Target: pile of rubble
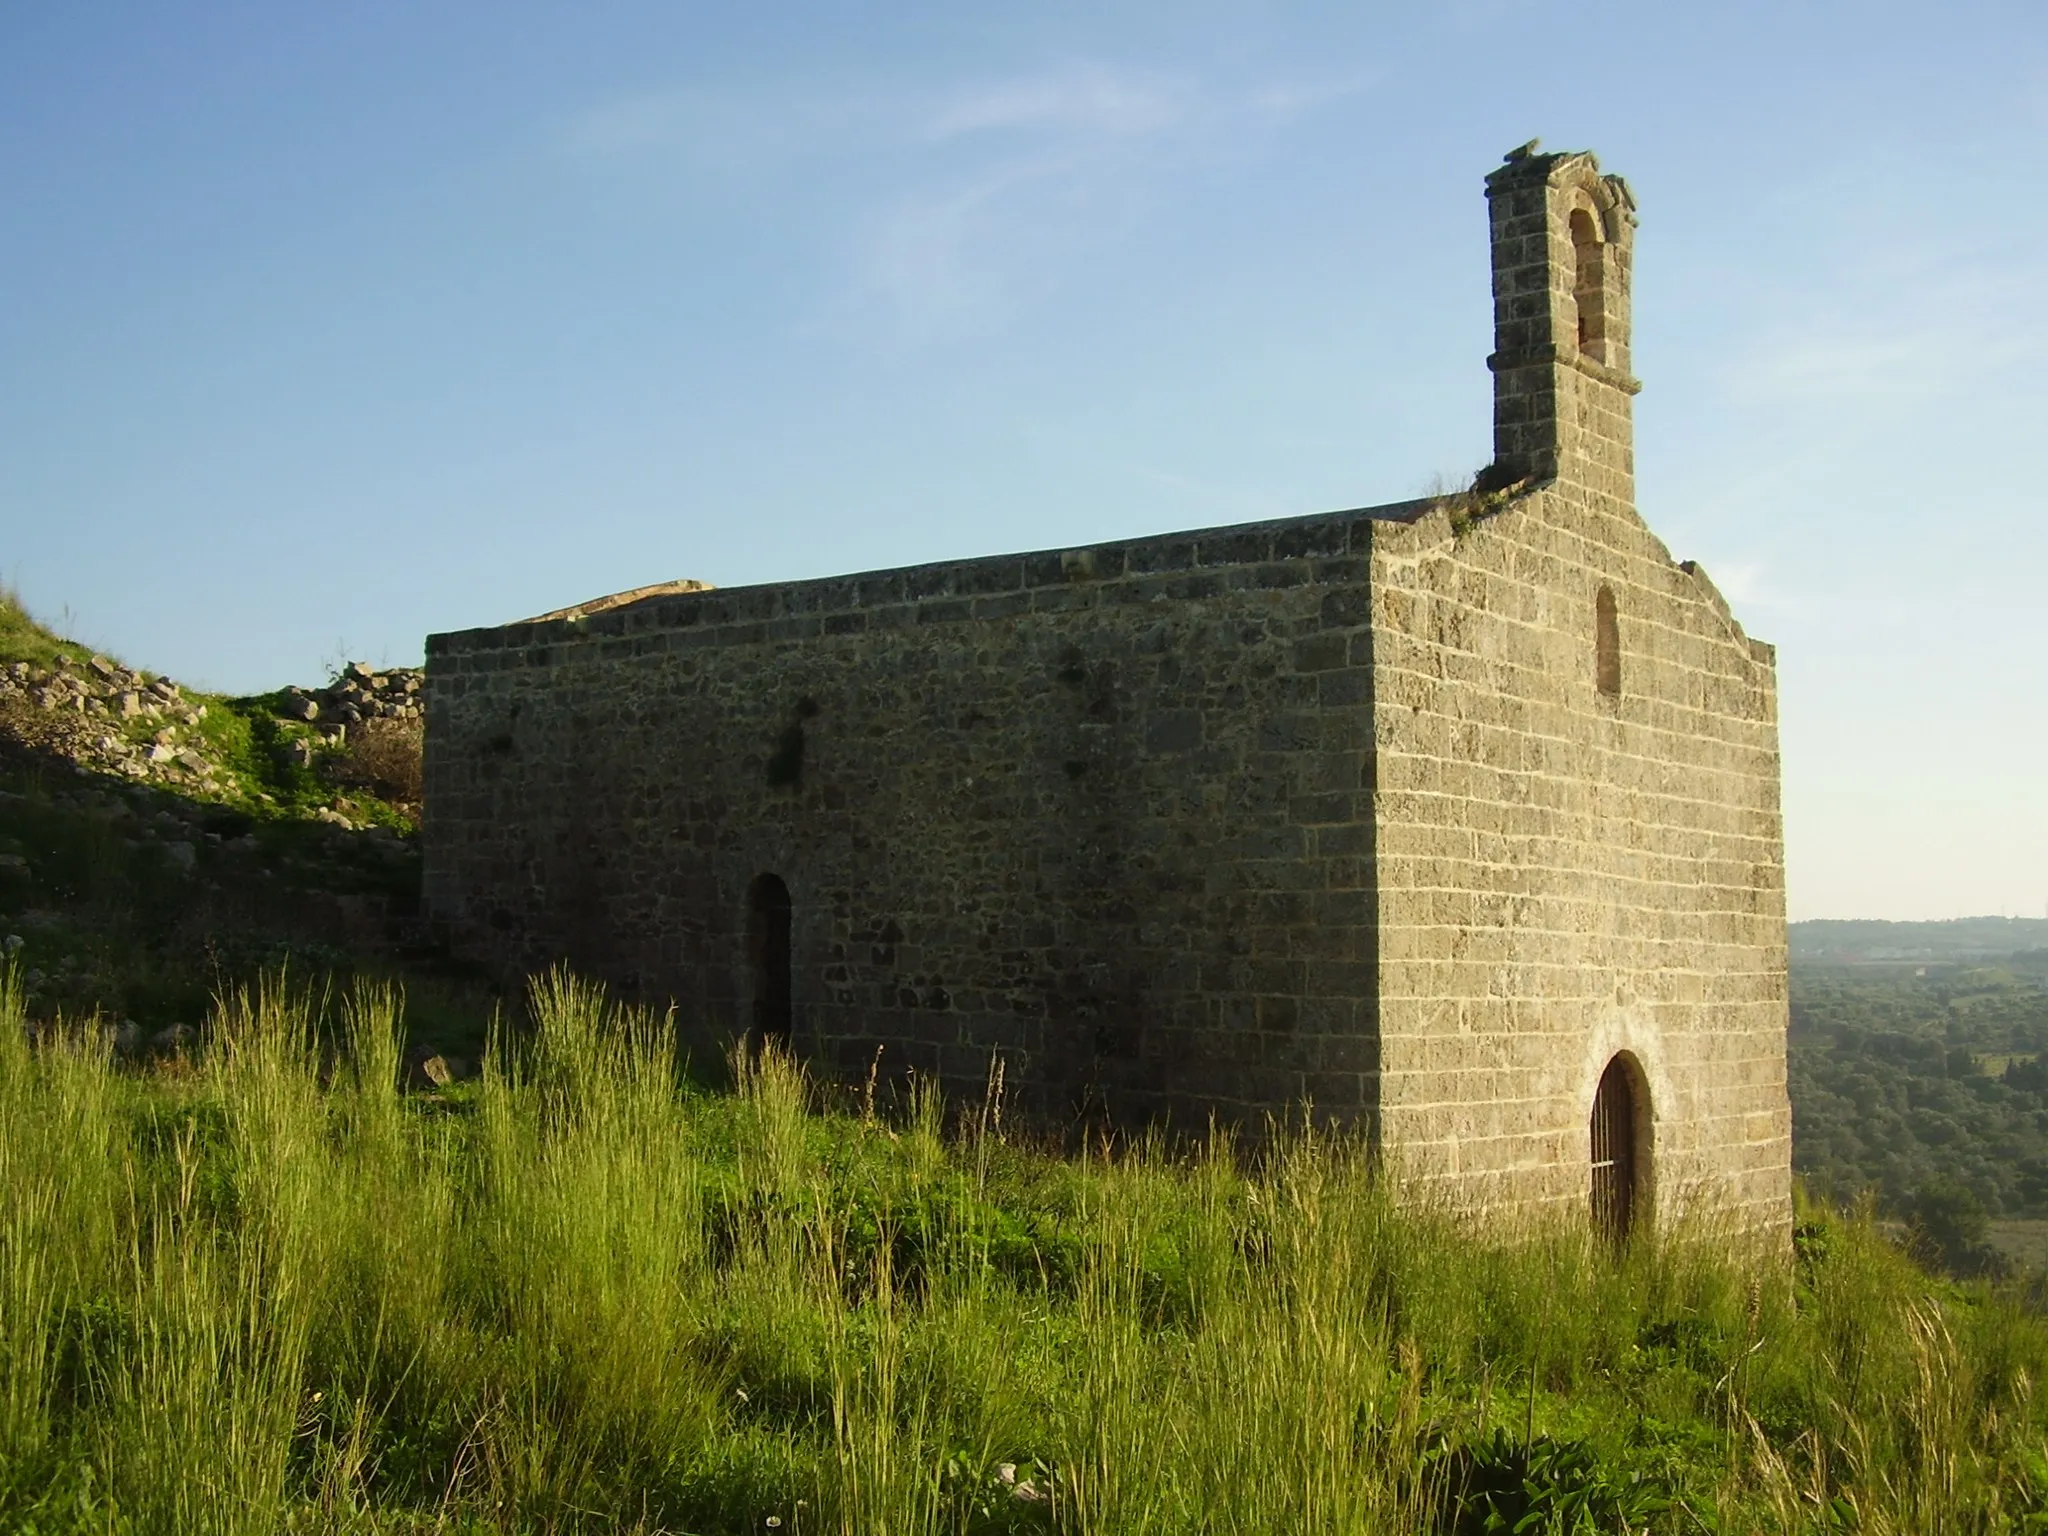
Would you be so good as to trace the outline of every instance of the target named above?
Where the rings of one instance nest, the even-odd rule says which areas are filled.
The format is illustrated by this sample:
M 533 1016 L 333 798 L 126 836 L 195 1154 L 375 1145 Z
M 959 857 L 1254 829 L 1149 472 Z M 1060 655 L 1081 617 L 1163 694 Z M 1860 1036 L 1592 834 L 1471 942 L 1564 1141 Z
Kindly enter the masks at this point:
M 179 685 L 95 656 L 81 664 L 62 656 L 50 667 L 20 661 L 0 668 L 0 706 L 11 706 L 15 734 L 67 755 L 88 768 L 141 780 L 158 780 L 192 786 L 208 783 L 218 771 L 198 730 L 208 711 L 205 703 L 187 699 Z
M 244 785 L 224 760 L 226 737 L 204 727 L 209 705 L 168 679 L 139 672 L 97 655 L 84 660 L 62 655 L 49 665 L 27 662 L 0 663 L 0 736 L 70 759 L 82 768 L 188 793 L 230 797 L 245 793 L 259 803 L 271 800 L 255 783 Z M 381 721 L 418 722 L 424 719 L 423 672 L 412 668 L 377 669 L 354 661 L 326 688 L 291 688 L 278 695 L 213 705 L 230 713 L 268 713 L 312 728 L 284 744 L 287 758 L 298 767 L 311 767 L 321 753 L 343 745 L 350 728 Z M 331 812 L 325 819 L 348 822 Z
M 418 720 L 424 717 L 424 675 L 419 669 L 395 668 L 380 672 L 361 662 L 350 663 L 335 682 L 325 689 L 307 690 L 294 687 L 286 691 L 283 712 L 292 718 L 319 725 L 325 734 L 342 734 L 349 725 L 378 720 Z
M 67 658 L 60 658 L 54 668 L 41 668 L 27 662 L 17 662 L 0 671 L 0 690 L 23 693 L 42 710 L 71 709 L 87 715 L 160 718 L 181 706 L 181 688 L 167 679 L 154 679 L 95 655 L 84 667 L 76 670 Z

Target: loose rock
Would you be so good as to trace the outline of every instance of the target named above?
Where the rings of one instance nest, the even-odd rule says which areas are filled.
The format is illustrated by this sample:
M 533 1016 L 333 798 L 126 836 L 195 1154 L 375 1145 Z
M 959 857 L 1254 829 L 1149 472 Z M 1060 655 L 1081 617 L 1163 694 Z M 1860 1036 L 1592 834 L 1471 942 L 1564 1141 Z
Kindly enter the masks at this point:
M 417 1047 L 407 1054 L 407 1086 L 417 1091 L 443 1088 L 456 1079 L 449 1060 L 439 1053 Z

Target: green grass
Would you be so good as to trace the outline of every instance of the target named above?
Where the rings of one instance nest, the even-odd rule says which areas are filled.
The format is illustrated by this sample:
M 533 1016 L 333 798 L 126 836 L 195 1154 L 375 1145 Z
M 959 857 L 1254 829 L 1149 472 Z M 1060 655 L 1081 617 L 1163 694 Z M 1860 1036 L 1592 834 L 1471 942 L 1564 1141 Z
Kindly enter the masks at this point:
M 501 1042 L 482 1081 L 427 1099 L 397 1093 L 402 1000 L 388 988 L 359 991 L 327 1032 L 313 1000 L 272 983 L 222 1002 L 204 1055 L 182 1072 L 117 1072 L 89 1036 L 28 1046 L 12 981 L 0 993 L 0 1529 L 42 1532 L 517 1531 L 880 1532 L 1981 1531 L 2042 1529 L 2048 1498 L 2041 1400 L 2048 1328 L 2005 1298 L 1931 1279 L 1896 1254 L 1867 1220 L 1813 1214 L 1792 1253 L 1758 1252 L 1710 1231 L 1669 1232 L 1614 1258 L 1570 1225 L 1486 1229 L 1393 1198 L 1351 1143 L 1295 1134 L 1249 1172 L 1228 1148 L 1062 1159 L 1006 1139 L 989 1107 L 950 1126 L 930 1094 L 898 1121 L 826 1110 L 792 1065 L 739 1060 L 731 1093 L 685 1087 L 661 1024 L 557 976 L 536 987 L 533 1032 L 516 1051 Z
M 76 665 L 88 662 L 94 653 L 90 648 L 65 639 L 35 619 L 22 605 L 17 595 L 8 587 L 0 586 L 0 662 L 24 661 L 48 668 L 63 660 Z
M 0 935 L 20 935 L 22 968 L 40 976 L 34 1016 L 102 1014 L 135 1020 L 147 1030 L 204 1022 L 214 992 L 285 963 L 302 978 L 391 969 L 391 962 L 336 934 L 334 899 L 359 901 L 371 912 L 416 901 L 417 865 L 361 837 L 313 823 L 6 758 L 0 754 L 0 852 L 24 856 L 28 870 L 0 870 Z M 452 1035 L 436 1029 L 433 1040 L 468 1056 L 489 1001 L 485 999 Z M 169 828 L 198 850 L 193 870 L 181 870 L 158 835 Z M 415 978 L 420 1003 L 441 1002 L 449 988 L 425 976 Z M 222 845 L 252 833 L 257 847 L 245 853 Z

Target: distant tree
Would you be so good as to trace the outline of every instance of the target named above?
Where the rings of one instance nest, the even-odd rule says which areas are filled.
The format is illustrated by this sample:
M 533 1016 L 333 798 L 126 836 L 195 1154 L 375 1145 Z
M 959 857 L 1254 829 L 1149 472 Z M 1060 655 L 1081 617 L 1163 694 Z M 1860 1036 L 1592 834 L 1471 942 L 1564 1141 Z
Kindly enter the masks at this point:
M 2016 1058 L 2008 1061 L 2002 1074 L 2002 1082 L 2016 1091 L 2048 1096 L 2048 1067 L 2038 1057 L 2029 1059 Z
M 2036 1154 L 2020 1158 L 2015 1169 L 2017 1186 L 2020 1199 L 2031 1207 L 2048 1207 L 2048 1156 Z
M 1936 1178 L 1920 1185 L 1903 1204 L 1915 1246 L 1924 1258 L 1960 1276 L 1996 1273 L 2003 1269 L 2002 1258 L 1988 1242 L 1989 1216 L 1984 1204 L 1968 1186 L 1950 1178 Z

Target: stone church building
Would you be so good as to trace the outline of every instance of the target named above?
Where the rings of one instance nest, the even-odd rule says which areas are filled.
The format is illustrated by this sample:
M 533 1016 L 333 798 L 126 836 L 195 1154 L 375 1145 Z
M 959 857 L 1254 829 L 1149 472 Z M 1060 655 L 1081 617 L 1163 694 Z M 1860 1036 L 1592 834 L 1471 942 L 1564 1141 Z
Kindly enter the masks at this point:
M 1786 945 L 1773 649 L 1747 635 L 1699 567 L 1674 561 L 1634 508 L 1629 306 L 1634 200 L 1589 154 L 1543 154 L 1528 146 L 1487 177 L 1493 261 L 1496 459 L 1472 494 L 1098 545 L 732 590 L 661 589 L 524 623 L 429 638 L 426 899 L 456 948 L 511 978 L 561 959 L 636 999 L 669 1004 L 698 1060 L 752 1030 L 843 1076 L 914 1069 L 978 1097 L 998 1055 L 1013 1099 L 1052 1122 L 1258 1123 L 1294 1108 L 1366 1126 L 1390 1166 L 1460 1201 L 1492 1207 L 1591 1206 L 1610 1228 L 1704 1201 L 1764 1228 L 1789 1219 Z

